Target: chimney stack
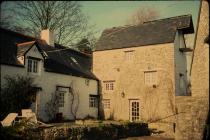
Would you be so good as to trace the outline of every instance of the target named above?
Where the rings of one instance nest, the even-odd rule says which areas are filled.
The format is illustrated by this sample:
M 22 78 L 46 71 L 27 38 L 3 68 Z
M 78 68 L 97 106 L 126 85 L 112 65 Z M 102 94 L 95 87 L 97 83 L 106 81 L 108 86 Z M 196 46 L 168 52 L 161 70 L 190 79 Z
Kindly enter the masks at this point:
M 54 35 L 53 31 L 48 30 L 50 29 L 44 29 L 46 30 L 42 30 L 41 33 L 41 39 L 46 41 L 47 44 L 54 47 Z

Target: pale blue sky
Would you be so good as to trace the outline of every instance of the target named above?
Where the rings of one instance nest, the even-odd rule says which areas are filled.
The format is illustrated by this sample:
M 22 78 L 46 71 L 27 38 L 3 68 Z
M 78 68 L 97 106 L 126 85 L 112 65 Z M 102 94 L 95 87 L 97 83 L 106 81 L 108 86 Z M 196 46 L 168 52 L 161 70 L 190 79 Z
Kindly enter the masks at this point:
M 138 9 L 142 7 L 150 7 L 154 8 L 159 11 L 160 17 L 158 18 L 164 18 L 183 15 L 187 14 L 191 14 L 193 19 L 194 28 L 196 29 L 198 13 L 200 1 L 198 0 L 185 0 L 173 1 L 169 0 L 171 1 L 82 1 L 78 2 L 82 5 L 82 10 L 89 18 L 89 23 L 95 25 L 95 30 L 99 32 L 96 35 L 96 37 L 99 37 L 104 29 L 109 28 L 120 26 L 122 26 L 126 24 L 126 20 Z M 6 5 L 5 6 L 5 7 L 9 5 L 16 4 L 12 2 L 8 2 L 6 3 L 2 3 Z M 2 6 L 2 10 L 4 8 L 3 4 Z
M 164 18 L 182 15 L 189 14 L 191 14 L 193 19 L 194 29 L 196 25 L 198 14 L 199 6 L 200 2 L 197 0 L 192 0 L 190 1 L 81 1 L 82 8 L 83 12 L 87 14 L 90 18 L 89 17 L 89 22 L 96 25 L 95 28 L 100 31 L 97 35 L 99 37 L 104 29 L 118 26 L 122 26 L 126 24 L 126 20 L 139 8 L 144 7 L 153 7 L 159 11 L 160 17 L 160 18 Z

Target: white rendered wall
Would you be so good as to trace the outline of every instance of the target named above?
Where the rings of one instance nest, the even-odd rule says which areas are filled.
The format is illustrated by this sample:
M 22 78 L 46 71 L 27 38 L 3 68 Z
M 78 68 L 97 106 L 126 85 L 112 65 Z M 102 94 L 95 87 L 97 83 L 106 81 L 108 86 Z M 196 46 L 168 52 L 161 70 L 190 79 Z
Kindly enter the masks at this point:
M 95 95 L 97 95 L 98 89 L 97 81 L 89 79 L 89 83 L 88 87 L 85 83 L 86 78 L 79 77 L 62 74 L 54 73 L 45 71 L 43 66 L 44 66 L 43 60 L 41 60 L 39 64 L 39 73 L 37 74 L 27 73 L 27 61 L 25 61 L 25 67 L 18 67 L 6 65 L 1 65 L 1 87 L 5 84 L 4 76 L 8 75 L 12 76 L 19 75 L 23 75 L 32 77 L 36 80 L 34 82 L 37 86 L 42 88 L 42 91 L 40 91 L 40 104 L 39 113 L 39 117 L 45 121 L 49 120 L 45 112 L 45 104 L 50 100 L 51 96 L 51 94 L 55 92 L 56 90 L 56 86 L 70 86 L 71 82 L 73 82 L 74 87 L 76 92 L 78 92 L 79 96 L 79 107 L 77 113 L 77 118 L 83 118 L 89 115 L 95 117 L 99 116 L 98 115 L 98 108 L 90 108 L 89 105 L 89 96 L 90 94 Z M 73 119 L 73 118 L 70 112 L 69 100 L 70 96 L 66 94 L 65 106 L 63 112 L 63 114 L 66 119 Z M 34 57 L 38 58 L 43 59 L 41 55 L 35 46 L 30 49 L 25 58 L 28 56 Z
M 177 31 L 176 34 L 174 43 L 175 63 L 175 92 L 177 96 L 187 95 L 187 86 L 188 82 L 187 77 L 189 71 L 187 71 L 187 62 L 186 53 L 184 52 L 179 51 L 179 48 L 183 48 L 187 47 L 185 46 L 183 33 L 181 31 Z M 184 74 L 182 75 L 184 76 L 180 76 L 180 73 Z

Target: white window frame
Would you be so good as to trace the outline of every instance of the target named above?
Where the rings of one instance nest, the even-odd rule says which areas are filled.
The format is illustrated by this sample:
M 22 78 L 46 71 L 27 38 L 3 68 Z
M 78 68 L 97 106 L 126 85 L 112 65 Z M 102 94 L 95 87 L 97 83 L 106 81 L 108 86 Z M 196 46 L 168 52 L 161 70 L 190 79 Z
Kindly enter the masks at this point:
M 97 108 L 98 104 L 98 102 L 97 97 L 93 96 L 90 95 L 89 98 L 89 107 L 92 108 Z
M 115 85 L 115 81 L 102 81 L 104 82 L 104 86 L 106 91 L 113 91 L 115 86 L 114 83 Z
M 57 94 L 59 95 L 58 98 L 58 102 L 59 106 L 58 104 L 59 107 L 64 107 L 65 105 L 65 98 L 66 94 L 70 91 L 69 90 L 70 87 L 61 86 L 57 86 L 56 89 Z
M 157 85 L 157 71 L 145 71 L 144 74 L 144 81 L 145 85 L 150 86 Z
M 39 60 L 35 60 L 35 59 L 28 58 L 28 62 L 27 60 L 28 63 L 27 68 L 27 72 L 30 73 L 38 73 L 39 67 Z
M 126 61 L 130 61 L 134 60 L 134 50 L 129 50 L 131 51 L 124 51 L 125 55 L 125 59 Z
M 67 92 L 63 91 L 58 91 L 59 93 L 59 104 L 58 102 L 59 106 L 60 107 L 64 107 L 65 101 L 65 93 Z
M 103 101 L 103 108 L 106 109 L 110 109 L 110 99 L 103 99 L 102 103 Z

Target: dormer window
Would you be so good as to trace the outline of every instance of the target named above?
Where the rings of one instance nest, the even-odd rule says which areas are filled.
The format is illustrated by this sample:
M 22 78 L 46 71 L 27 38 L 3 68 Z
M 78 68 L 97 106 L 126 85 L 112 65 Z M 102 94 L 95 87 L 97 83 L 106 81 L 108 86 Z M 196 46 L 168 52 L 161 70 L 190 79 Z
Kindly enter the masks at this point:
M 27 66 L 27 72 L 30 73 L 39 73 L 39 63 L 40 59 L 35 58 L 31 57 L 28 57 L 28 59 L 27 63 L 28 61 Z
M 38 71 L 38 60 L 28 59 L 28 72 L 30 72 L 37 73 Z

